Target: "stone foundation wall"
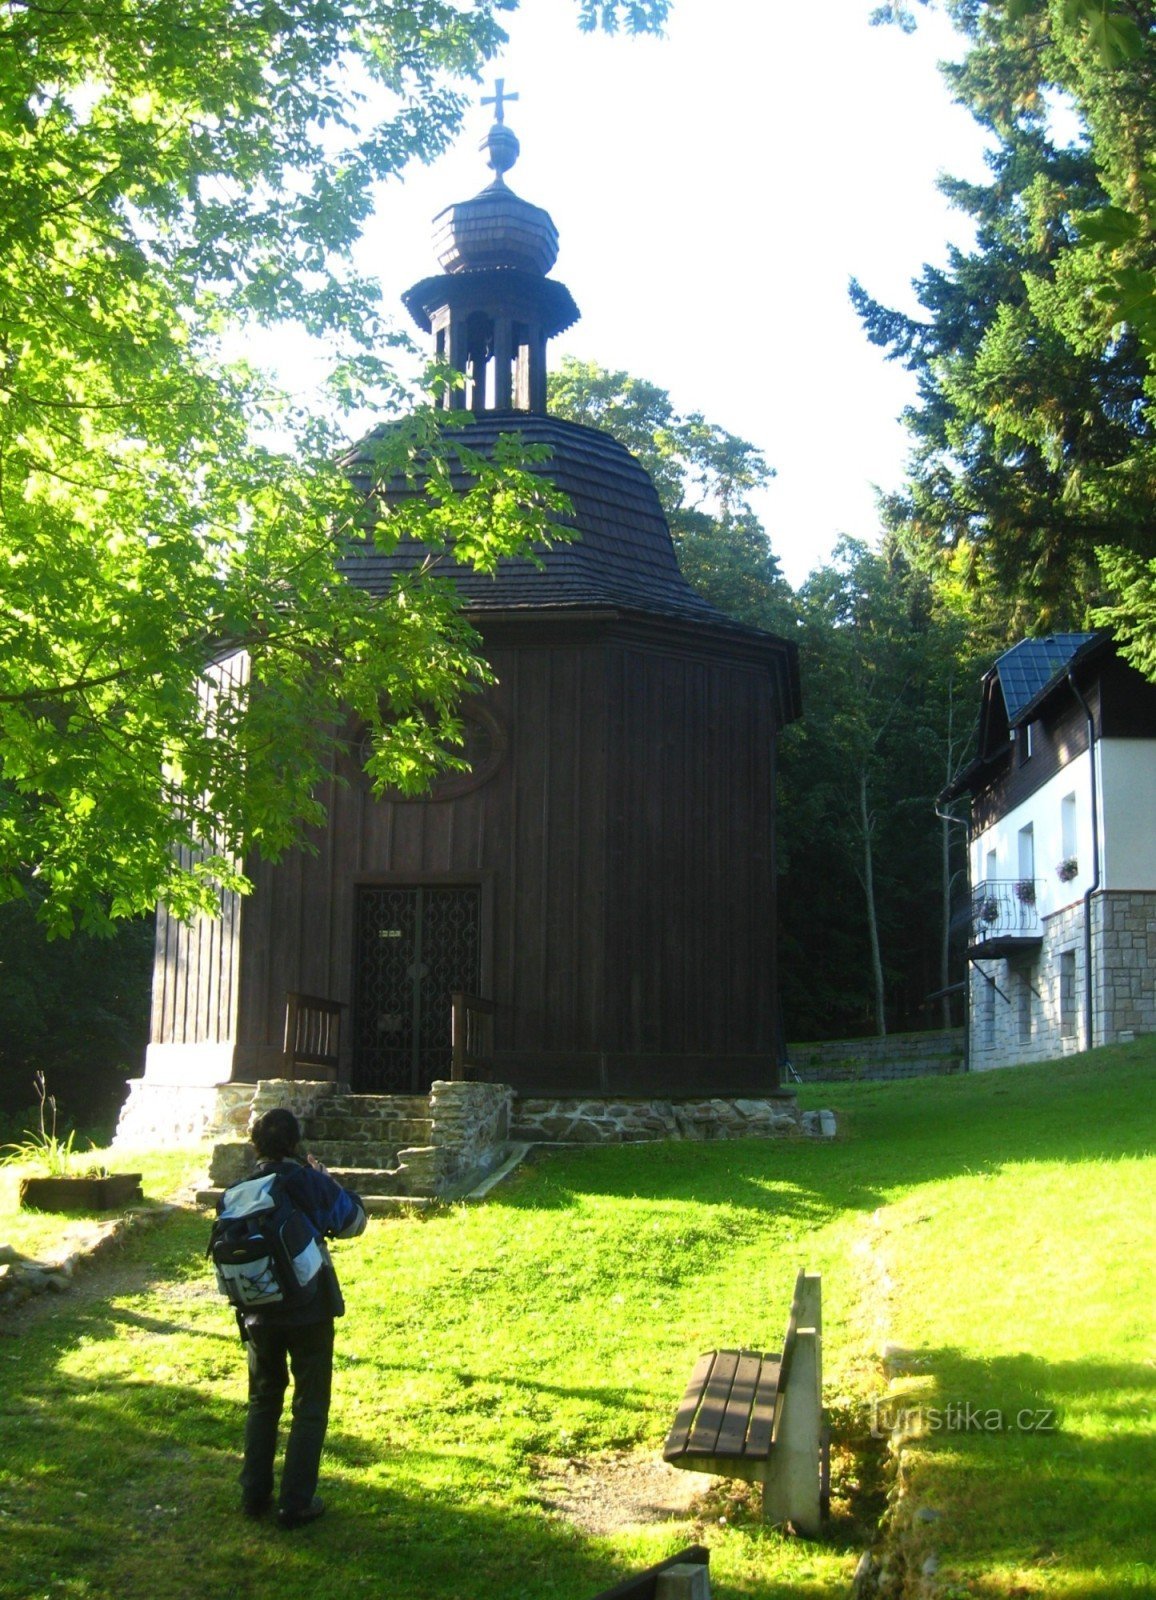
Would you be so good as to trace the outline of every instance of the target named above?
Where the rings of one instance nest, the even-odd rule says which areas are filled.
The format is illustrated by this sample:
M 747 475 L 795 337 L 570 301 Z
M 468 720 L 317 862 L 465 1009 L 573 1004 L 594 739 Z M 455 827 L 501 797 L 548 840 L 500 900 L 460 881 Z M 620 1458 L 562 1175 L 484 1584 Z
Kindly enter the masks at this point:
M 170 1086 L 137 1079 L 128 1081 L 129 1094 L 121 1112 L 113 1142 L 115 1148 L 166 1147 L 211 1142 L 214 1146 L 209 1165 L 209 1182 L 223 1188 L 243 1178 L 252 1166 L 253 1154 L 247 1135 L 252 1122 L 267 1110 L 285 1106 L 303 1121 L 337 1088 L 331 1082 L 275 1079 L 208 1086 Z
M 1093 929 L 1096 946 L 1093 961 L 1094 971 L 1096 1044 L 1109 1043 L 1156 1031 L 1156 892 L 1106 892 L 1094 901 Z
M 247 1128 L 255 1084 L 200 1086 L 162 1086 L 140 1079 L 128 1081 L 128 1096 L 121 1110 L 113 1142 L 114 1146 L 146 1147 L 186 1145 L 223 1137 L 243 1137 Z
M 716 1098 L 694 1101 L 630 1100 L 598 1100 L 582 1098 L 523 1098 L 515 1103 L 510 1137 L 518 1141 L 593 1145 L 665 1140 L 698 1140 L 799 1135 L 803 1131 L 802 1118 L 791 1096 L 780 1099 Z
M 1144 891 L 1098 893 L 1092 900 L 1092 1039 L 1087 1039 L 1084 909 L 1081 899 L 1044 920 L 1041 947 L 1021 957 L 972 963 L 970 981 L 970 1064 L 974 1071 L 1044 1060 L 1156 1031 L 1156 893 Z M 1070 990 L 1065 993 L 1064 956 L 1069 956 Z
M 160 1147 L 220 1140 L 246 1140 L 251 1122 L 269 1108 L 285 1105 L 300 1118 L 307 1117 L 336 1086 L 327 1082 L 268 1080 L 258 1083 L 233 1083 L 209 1086 L 168 1086 L 137 1079 L 128 1081 L 128 1096 L 121 1112 L 114 1137 L 114 1147 Z
M 254 1092 L 251 1104 L 250 1121 L 255 1120 L 269 1110 L 280 1107 L 288 1108 L 299 1120 L 303 1120 L 319 1109 L 322 1103 L 337 1092 L 337 1085 L 329 1081 L 312 1081 L 277 1079 L 266 1079 L 252 1086 Z
M 932 1075 L 945 1075 L 963 1070 L 966 1032 L 961 1028 L 846 1040 L 820 1041 L 792 1045 L 787 1049 L 791 1065 L 800 1080 L 806 1082 L 888 1081 Z
M 495 1083 L 436 1081 L 430 1093 L 431 1143 L 398 1152 L 409 1195 L 451 1198 L 478 1184 L 508 1156 L 511 1142 L 602 1145 L 644 1141 L 800 1136 L 831 1137 L 837 1129 L 830 1111 L 800 1113 L 792 1094 L 769 1098 L 716 1098 L 688 1101 L 557 1098 L 517 1099 L 509 1086 Z M 278 1080 L 220 1086 L 211 1090 L 164 1088 L 134 1081 L 117 1133 L 117 1142 L 125 1145 L 215 1141 L 208 1178 L 216 1187 L 226 1187 L 243 1177 L 253 1162 L 247 1135 L 252 1118 L 275 1106 L 287 1107 L 303 1120 L 338 1089 L 332 1083 Z

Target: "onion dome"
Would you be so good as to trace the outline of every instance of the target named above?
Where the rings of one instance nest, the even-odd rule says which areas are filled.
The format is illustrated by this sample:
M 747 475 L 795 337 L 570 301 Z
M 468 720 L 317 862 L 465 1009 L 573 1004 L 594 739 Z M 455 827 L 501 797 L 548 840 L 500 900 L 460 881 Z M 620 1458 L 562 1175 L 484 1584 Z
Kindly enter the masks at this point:
M 543 276 L 554 266 L 558 252 L 558 232 L 548 212 L 521 199 L 509 189 L 500 176 L 472 199 L 446 208 L 435 218 L 434 249 L 440 266 L 446 274 L 491 268 L 517 269 Z
M 434 218 L 434 251 L 445 274 L 492 268 L 507 268 L 545 276 L 557 262 L 559 235 L 549 212 L 518 197 L 506 184 L 504 174 L 516 161 L 520 148 L 517 138 L 502 120 L 496 120 L 479 149 L 487 151 L 494 181 L 471 200 L 449 206 Z M 518 97 L 501 95 L 503 80 L 498 80 L 499 101 Z

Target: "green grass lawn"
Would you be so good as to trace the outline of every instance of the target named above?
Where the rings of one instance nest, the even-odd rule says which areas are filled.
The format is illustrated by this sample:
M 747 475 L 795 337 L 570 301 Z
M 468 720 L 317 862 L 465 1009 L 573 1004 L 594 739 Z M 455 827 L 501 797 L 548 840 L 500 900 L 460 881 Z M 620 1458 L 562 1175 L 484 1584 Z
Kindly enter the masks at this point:
M 544 1155 L 480 1205 L 372 1222 L 365 1238 L 338 1248 L 350 1314 L 339 1327 L 338 1371 L 324 1488 L 332 1514 L 291 1537 L 237 1515 L 236 1469 L 244 1386 L 240 1345 L 203 1265 L 206 1218 L 189 1209 L 125 1244 L 106 1298 L 65 1295 L 26 1330 L 0 1324 L 0 1596 L 121 1600 L 211 1600 L 268 1594 L 323 1600 L 386 1593 L 409 1600 L 580 1600 L 696 1538 L 712 1546 L 712 1589 L 721 1600 L 843 1596 L 879 1511 L 887 1443 L 869 1438 L 872 1415 L 910 1427 L 898 1520 L 910 1569 L 894 1592 L 914 1596 L 930 1561 L 942 1596 L 1131 1596 L 1154 1592 L 1156 1556 L 1147 1505 L 1151 1464 L 1154 1047 L 1144 1042 L 1036 1069 L 904 1084 L 808 1087 L 803 1098 L 842 1113 L 838 1141 L 666 1145 Z M 612 1460 L 657 1454 L 695 1356 L 716 1343 L 776 1343 L 798 1265 L 823 1271 L 825 1396 L 835 1424 L 835 1503 L 829 1539 L 810 1544 L 764 1530 L 745 1488 L 718 1487 L 686 1515 L 595 1536 L 558 1511 L 559 1481 Z M 888 1377 L 879 1352 L 901 1346 Z M 0 1208 L 0 1242 L 13 1219 Z

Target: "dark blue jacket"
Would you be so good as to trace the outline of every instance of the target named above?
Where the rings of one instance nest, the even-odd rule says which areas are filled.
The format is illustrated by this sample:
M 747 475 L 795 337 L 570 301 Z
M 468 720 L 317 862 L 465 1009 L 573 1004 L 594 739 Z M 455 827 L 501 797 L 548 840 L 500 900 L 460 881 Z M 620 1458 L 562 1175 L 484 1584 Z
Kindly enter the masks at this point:
M 359 1196 L 346 1190 L 326 1173 L 293 1156 L 279 1161 L 260 1161 L 254 1170 L 253 1177 L 276 1171 L 284 1176 L 286 1192 L 313 1223 L 322 1239 L 322 1250 L 325 1261 L 317 1294 L 307 1305 L 291 1309 L 274 1305 L 245 1313 L 245 1326 L 304 1326 L 343 1315 L 345 1306 L 336 1272 L 323 1241 L 327 1238 L 354 1238 L 366 1228 L 366 1214 Z

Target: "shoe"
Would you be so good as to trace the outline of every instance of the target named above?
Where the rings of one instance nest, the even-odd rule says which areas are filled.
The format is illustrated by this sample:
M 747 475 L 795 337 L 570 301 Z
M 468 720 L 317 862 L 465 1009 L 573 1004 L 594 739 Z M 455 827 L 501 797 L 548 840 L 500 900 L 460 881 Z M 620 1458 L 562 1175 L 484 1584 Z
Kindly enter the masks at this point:
M 241 1507 L 242 1513 L 247 1517 L 256 1519 L 264 1515 L 270 1508 L 272 1504 L 272 1494 L 261 1497 L 253 1498 L 246 1496 L 242 1496 Z
M 281 1507 L 277 1513 L 278 1526 L 285 1530 L 292 1530 L 313 1522 L 323 1515 L 326 1506 L 321 1498 L 315 1497 L 307 1507 L 296 1509 Z

